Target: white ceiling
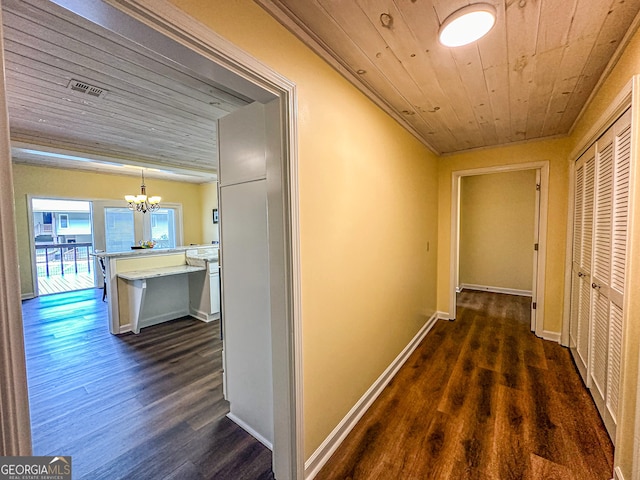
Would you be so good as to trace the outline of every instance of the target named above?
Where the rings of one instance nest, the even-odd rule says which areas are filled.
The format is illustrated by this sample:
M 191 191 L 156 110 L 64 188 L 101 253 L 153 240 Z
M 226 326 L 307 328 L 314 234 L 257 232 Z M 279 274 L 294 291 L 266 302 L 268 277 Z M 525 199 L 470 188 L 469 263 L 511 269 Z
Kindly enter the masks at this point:
M 238 93 L 181 64 L 73 13 L 48 0 L 3 0 L 3 13 L 7 92 L 14 162 L 124 174 L 139 175 L 143 166 L 147 176 L 202 183 L 215 179 L 215 164 L 217 157 L 217 119 L 252 101 L 247 95 Z M 105 93 L 99 97 L 69 89 L 69 84 L 74 80 L 103 89 Z
M 439 25 L 452 13 L 474 1 L 467 0 L 255 0 L 264 8 L 434 151 L 443 154 L 476 148 L 568 134 L 599 81 L 617 59 L 617 54 L 637 25 L 640 0 L 485 0 L 495 6 L 498 13 L 496 25 L 488 35 L 475 44 L 454 49 L 443 47 L 437 40 Z

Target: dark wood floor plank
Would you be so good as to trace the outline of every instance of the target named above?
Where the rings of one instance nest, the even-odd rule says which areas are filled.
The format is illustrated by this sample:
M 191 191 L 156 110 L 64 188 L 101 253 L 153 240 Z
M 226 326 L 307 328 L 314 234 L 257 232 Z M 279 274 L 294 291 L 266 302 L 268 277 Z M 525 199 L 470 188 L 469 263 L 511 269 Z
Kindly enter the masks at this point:
M 271 479 L 271 452 L 225 416 L 230 409 L 222 394 L 222 349 L 219 321 L 207 324 L 189 317 L 142 329 L 140 335 L 126 334 L 115 336 L 108 333 L 106 304 L 101 301 L 102 290 L 87 290 L 43 297 L 24 302 L 23 307 L 34 455 L 69 455 L 73 457 L 74 479 L 207 479 L 212 478 Z M 233 470 L 240 472 L 240 477 L 229 474 Z
M 567 350 L 557 344 L 537 338 L 530 331 L 530 298 L 464 290 L 459 296 L 456 320 L 438 322 L 319 473 L 317 479 L 353 479 L 526 480 L 553 479 L 605 480 L 612 477 L 613 448 L 588 392 L 584 387 Z

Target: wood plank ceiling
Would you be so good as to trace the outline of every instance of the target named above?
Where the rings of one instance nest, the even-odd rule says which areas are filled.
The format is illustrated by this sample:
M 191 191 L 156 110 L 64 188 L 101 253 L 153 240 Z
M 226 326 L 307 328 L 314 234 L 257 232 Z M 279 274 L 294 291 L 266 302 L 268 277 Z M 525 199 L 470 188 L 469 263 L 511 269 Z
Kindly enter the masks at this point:
M 52 2 L 39 0 L 2 0 L 7 93 L 14 161 L 104 171 L 139 174 L 140 168 L 127 169 L 123 166 L 156 167 L 146 175 L 159 177 L 168 176 L 196 182 L 213 179 L 217 148 L 216 120 L 247 103 L 249 99 L 217 84 L 160 55 L 74 14 Z M 73 79 L 106 90 L 101 97 L 69 89 Z
M 477 43 L 453 49 L 442 46 L 437 39 L 439 25 L 452 13 L 474 1 L 467 0 L 255 0 L 266 10 L 436 152 L 442 154 L 483 147 L 568 134 L 599 81 L 617 59 L 616 53 L 636 28 L 640 0 L 486 0 L 497 8 L 497 23 L 490 33 Z

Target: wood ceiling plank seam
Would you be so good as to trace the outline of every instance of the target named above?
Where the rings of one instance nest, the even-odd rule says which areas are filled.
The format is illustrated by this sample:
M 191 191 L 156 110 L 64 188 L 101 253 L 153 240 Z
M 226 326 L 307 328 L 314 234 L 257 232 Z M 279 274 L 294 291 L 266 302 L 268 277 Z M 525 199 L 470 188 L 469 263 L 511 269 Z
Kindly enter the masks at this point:
M 247 104 L 245 100 L 222 89 L 212 80 L 201 77 L 191 70 L 166 57 L 156 53 L 141 45 L 136 44 L 137 51 L 131 48 L 131 42 L 119 35 L 104 28 L 100 28 L 100 33 L 95 33 L 96 26 L 90 21 L 78 16 L 50 1 L 45 4 L 38 2 L 38 6 L 31 4 L 33 8 L 29 13 L 18 9 L 7 10 L 27 22 L 33 24 L 34 30 L 43 29 L 53 30 L 57 33 L 65 32 L 65 36 L 76 40 L 80 39 L 86 44 L 109 55 L 115 55 L 127 59 L 136 64 L 146 64 L 145 68 L 156 73 L 161 74 L 173 79 L 176 83 L 215 98 L 230 108 L 229 112 Z M 12 24 L 11 18 L 3 18 L 4 24 Z M 108 47 L 102 47 L 104 39 L 109 42 Z M 54 21 L 59 21 L 64 24 L 55 26 Z
M 437 115 L 436 121 L 442 124 L 456 143 L 463 141 L 457 134 L 461 121 L 456 111 L 451 104 L 437 76 L 437 70 L 433 64 L 429 55 L 429 49 L 426 49 L 409 25 L 407 18 L 400 3 L 394 0 L 390 2 L 393 7 L 394 28 L 381 30 L 381 34 L 387 30 L 394 35 L 385 36 L 385 39 L 392 49 L 401 51 L 396 56 L 404 59 L 405 68 L 416 84 L 423 98 L 420 103 L 424 102 L 428 105 L 415 105 L 425 113 Z M 404 48 L 403 42 L 393 40 L 402 38 L 406 36 L 411 39 L 414 48 Z M 414 6 L 415 2 L 408 4 Z
M 78 53 L 42 40 L 28 33 L 9 28 L 6 36 L 9 50 L 22 55 L 34 61 L 39 61 L 53 67 L 73 66 L 67 70 L 77 78 L 80 71 L 89 71 L 93 77 L 103 77 L 102 83 L 108 83 L 104 87 L 112 92 L 117 89 L 113 84 L 113 78 L 123 82 L 125 86 L 133 87 L 141 91 L 152 92 L 154 97 L 159 99 L 168 98 L 202 109 L 204 105 L 210 106 L 208 102 L 190 95 L 183 95 L 179 92 L 158 84 L 158 76 L 152 79 L 142 77 L 146 72 L 131 73 L 126 71 L 127 67 L 132 72 L 138 68 L 131 64 L 123 64 L 115 60 L 109 63 L 102 63 L 86 55 L 92 55 L 89 48 L 83 53 Z M 81 78 L 81 80 L 91 83 L 91 79 Z M 58 56 L 53 60 L 46 60 L 52 56 Z M 39 53 L 34 56 L 34 51 Z M 19 46 L 15 49 L 13 45 Z
M 540 16 L 540 2 L 514 2 L 507 5 L 506 12 L 509 71 L 509 88 L 511 116 L 511 124 L 513 131 L 513 138 L 523 141 L 526 137 L 526 129 L 529 95 L 533 81 L 536 43 Z
M 607 1 L 601 0 L 596 1 L 588 0 L 577 0 L 577 5 L 574 12 L 568 34 L 568 43 L 571 43 L 577 39 L 585 35 L 585 32 L 595 32 L 595 34 L 600 31 L 603 22 L 612 6 L 618 1 L 612 0 Z
M 489 101 L 491 102 L 492 110 L 494 116 L 493 120 L 496 126 L 496 131 L 499 143 L 508 143 L 512 141 L 511 134 L 511 130 L 508 89 L 509 89 L 509 81 L 508 66 L 504 64 L 483 69 L 484 77 L 489 93 Z
M 437 114 L 436 124 L 441 124 L 445 128 L 433 133 L 442 138 L 438 142 L 445 141 L 449 143 L 458 141 L 451 129 L 458 122 L 451 122 L 448 116 L 454 111 L 450 108 L 446 108 L 445 97 L 438 83 L 429 80 L 434 77 L 432 69 L 426 75 L 418 71 L 419 65 L 423 60 L 422 50 L 412 33 L 404 21 L 402 14 L 394 3 L 386 0 L 367 0 L 364 6 L 362 1 L 358 0 L 358 5 L 365 16 L 400 63 L 415 85 L 416 96 L 407 99 L 412 102 L 413 111 L 423 117 L 430 114 Z M 393 20 L 393 29 L 377 25 L 379 18 L 383 14 L 379 12 L 386 12 Z M 427 97 L 423 83 L 432 96 L 439 97 L 438 103 L 433 103 L 432 98 Z M 433 125 L 433 120 L 429 118 L 427 123 Z M 445 105 L 445 111 L 438 105 Z M 437 110 L 433 109 L 437 106 Z
M 41 123 L 25 120 L 18 125 L 11 127 L 11 131 L 17 132 L 19 128 L 27 132 L 35 132 L 31 123 L 37 123 L 40 128 L 37 131 L 39 136 L 45 133 L 56 140 L 68 139 L 72 133 L 79 140 L 91 145 L 103 144 L 111 150 L 116 146 L 122 146 L 128 150 L 139 149 L 143 154 L 158 155 L 162 157 L 173 157 L 183 151 L 190 153 L 190 157 L 197 158 L 199 150 L 202 155 L 211 155 L 211 149 L 204 147 L 200 149 L 194 146 L 187 149 L 183 142 L 156 138 L 151 141 L 147 138 L 131 135 L 127 137 L 126 141 L 122 141 L 121 132 L 102 131 L 98 134 L 92 129 L 83 128 L 83 125 L 74 123 L 61 125 L 57 123 Z
M 51 147 L 49 148 L 69 150 L 78 152 L 79 156 L 83 155 L 92 156 L 90 155 L 103 156 L 107 154 L 116 161 L 120 160 L 125 163 L 140 162 L 148 163 L 165 168 L 187 168 L 191 170 L 196 170 L 199 164 L 189 161 L 176 162 L 172 158 L 170 162 L 166 162 L 164 158 L 160 158 L 152 156 L 144 156 L 140 155 L 136 152 L 113 150 L 108 151 L 101 148 L 90 148 L 84 143 L 75 143 L 72 141 L 60 142 L 47 136 L 35 136 L 28 134 L 22 134 L 22 132 L 15 132 L 15 141 L 19 141 L 42 148 Z M 210 155 L 200 164 L 205 171 L 212 172 L 212 164 L 215 160 L 215 156 Z
M 493 113 L 491 109 L 491 104 L 481 60 L 478 45 L 474 44 L 456 48 L 453 52 L 454 61 L 455 63 L 474 113 L 475 118 L 482 134 L 484 145 L 491 144 L 496 144 L 498 139 L 495 125 L 492 121 L 493 117 Z
M 433 12 L 433 6 L 428 2 L 409 2 L 400 0 L 398 8 L 405 23 L 412 33 L 418 44 L 430 46 L 425 51 L 427 60 L 432 68 L 436 81 L 457 118 L 457 124 L 454 134 L 459 138 L 464 138 L 467 146 L 476 142 L 469 138 L 469 122 L 475 123 L 475 115 L 466 95 L 460 77 L 451 71 L 455 69 L 455 63 L 450 49 L 442 46 L 436 41 L 439 25 L 425 21 L 425 18 L 432 18 Z M 479 139 L 480 135 L 479 131 L 472 135 Z
M 578 69 L 578 73 L 576 83 L 568 96 L 566 104 L 562 114 L 559 119 L 555 118 L 556 128 L 559 131 L 566 129 L 567 133 L 573 123 L 573 118 L 569 121 L 570 115 L 578 115 L 577 104 L 583 102 L 583 98 L 589 95 L 579 95 L 584 91 L 581 86 L 585 83 L 585 67 L 594 51 L 596 42 L 608 13 L 615 4 L 617 0 L 610 0 L 610 2 L 598 2 L 594 5 L 585 5 L 580 3 L 586 0 L 578 0 L 578 6 L 575 14 L 573 18 L 569 33 L 569 46 L 575 40 L 580 37 L 585 40 L 584 45 L 585 52 L 589 51 L 584 61 Z M 579 35 L 584 32 L 590 32 L 586 35 Z M 597 80 L 593 82 L 594 86 Z
M 103 155 L 98 152 L 86 151 L 70 151 L 61 146 L 55 146 L 43 144 L 25 143 L 21 143 L 21 145 L 27 145 L 30 149 L 39 150 L 43 150 L 54 155 L 43 158 L 41 155 L 33 155 L 18 151 L 12 159 L 22 160 L 32 158 L 36 158 L 40 161 L 44 161 L 48 158 L 58 161 L 65 161 L 64 157 L 55 157 L 56 152 L 60 152 L 62 156 L 71 154 L 74 156 L 93 160 L 99 164 L 118 164 L 122 165 L 125 161 L 124 167 L 133 167 L 134 171 L 143 164 L 146 168 L 155 169 L 156 173 L 162 170 L 166 170 L 172 167 L 172 171 L 176 173 L 181 173 L 189 175 L 203 175 L 208 176 L 215 175 L 210 165 L 206 170 L 195 167 L 191 168 L 183 166 L 174 165 L 158 164 L 156 159 L 143 159 L 135 157 L 121 157 L 123 158 L 110 157 Z M 90 162 L 79 162 L 72 160 L 67 160 L 74 164 L 81 164 Z M 154 172 L 151 169 L 150 173 Z
M 90 163 L 81 163 L 70 161 L 59 160 L 54 162 L 40 157 L 34 158 L 30 158 L 14 157 L 13 163 L 39 167 L 52 168 L 75 169 L 88 172 L 94 172 L 115 175 L 120 175 L 139 178 L 140 174 L 139 168 L 146 168 L 145 173 L 145 178 L 163 179 L 169 181 L 173 181 L 200 184 L 215 182 L 216 174 L 205 172 L 199 173 L 195 172 L 191 175 L 176 173 L 153 172 L 154 165 L 148 164 L 137 165 L 138 169 L 134 170 L 106 165 L 102 165 L 98 162 Z
M 384 38 L 380 37 L 374 26 L 369 22 L 369 31 L 373 31 L 374 35 L 380 48 L 369 51 L 359 49 L 374 65 L 380 76 L 386 80 L 376 91 L 383 96 L 387 96 L 389 91 L 396 91 L 408 106 L 397 110 L 405 116 L 407 122 L 412 125 L 426 137 L 429 138 L 429 143 L 441 151 L 443 141 L 439 139 L 437 134 L 432 134 L 435 130 L 433 122 L 430 118 L 425 118 L 424 112 L 416 111 L 415 106 L 421 100 L 417 98 L 407 98 L 406 92 L 414 92 L 417 87 L 400 61 L 387 46 Z M 328 11 L 329 20 L 346 33 L 338 18 L 334 18 Z M 374 50 L 385 50 L 392 55 L 373 55 Z M 400 65 L 405 74 L 398 74 L 395 68 Z M 392 78 L 388 78 L 389 71 L 396 75 Z M 369 73 L 362 75 L 364 82 Z M 449 141 L 453 141 L 453 137 L 449 135 Z M 390 68 L 384 68 L 385 64 Z
M 19 109 L 13 109 L 14 117 L 11 122 L 12 128 L 23 128 L 40 126 L 67 119 L 64 123 L 65 127 L 79 135 L 83 132 L 87 134 L 86 141 L 91 141 L 91 132 L 97 136 L 111 134 L 118 138 L 122 137 L 122 128 L 115 125 L 94 127 L 91 118 L 71 119 L 65 112 L 61 114 L 49 113 L 43 116 L 39 111 L 35 111 L 37 117 L 44 117 L 37 121 L 31 120 L 34 116 L 32 109 L 24 106 Z M 145 144 L 149 145 L 144 151 L 154 148 L 150 145 L 163 146 L 164 149 L 174 144 L 180 145 L 180 152 L 174 152 L 186 156 L 193 155 L 198 149 L 211 150 L 216 148 L 216 144 L 205 137 L 184 136 L 178 136 L 169 131 L 155 130 L 151 131 L 145 128 L 129 128 L 128 136 L 138 136 L 142 138 Z M 125 139 L 120 142 L 125 143 Z
M 536 54 L 540 54 L 546 51 L 555 49 L 568 43 L 569 34 L 569 30 L 578 5 L 578 0 L 572 0 L 572 3 L 565 0 L 545 0 L 541 5 L 539 25 L 536 43 Z
M 45 105 L 58 110 L 65 109 L 80 115 L 85 113 L 118 121 L 120 125 L 124 122 L 130 121 L 134 124 L 142 124 L 150 129 L 166 129 L 170 127 L 175 134 L 189 133 L 195 137 L 208 137 L 215 134 L 217 127 L 216 121 L 203 118 L 198 119 L 176 118 L 176 115 L 166 116 L 155 115 L 150 111 L 139 110 L 126 103 L 106 102 L 86 100 L 79 94 L 74 95 L 71 91 L 67 96 L 63 96 L 65 92 L 54 92 L 60 97 L 55 97 L 49 94 L 41 94 L 37 89 L 38 85 L 30 83 L 33 77 L 15 76 L 13 72 L 7 70 L 7 83 L 10 87 L 11 95 L 8 99 L 9 106 L 19 106 L 17 101 L 42 107 L 44 112 Z M 61 104 L 58 99 L 65 100 Z
M 98 163 L 82 163 L 70 161 L 56 161 L 56 162 L 38 157 L 34 159 L 13 158 L 13 163 L 37 167 L 71 169 L 87 172 L 91 172 L 114 175 L 119 175 L 139 178 L 140 174 L 140 170 L 132 171 L 127 169 L 102 165 Z M 138 166 L 141 168 L 148 168 L 145 172 L 145 178 L 163 179 L 169 181 L 176 181 L 184 183 L 202 184 L 214 182 L 216 178 L 215 174 L 208 173 L 204 173 L 198 176 L 173 173 L 150 173 L 154 166 L 147 164 L 149 166 Z
M 563 55 L 561 64 L 557 67 L 557 79 L 552 92 L 548 109 L 549 114 L 547 115 L 543 129 L 543 135 L 549 135 L 561 132 L 559 124 L 566 109 L 571 95 L 574 91 L 579 80 L 579 74 L 580 66 L 587 60 L 590 50 L 587 44 L 591 41 L 591 37 L 584 37 L 576 41 L 567 44 Z
M 616 0 L 612 0 L 610 7 L 598 33 L 589 56 L 585 62 L 575 91 L 584 93 L 579 99 L 572 95 L 569 99 L 567 107 L 560 123 L 568 132 L 584 107 L 585 103 L 585 98 L 589 99 L 599 83 L 600 79 L 606 72 L 607 63 L 610 58 L 614 57 L 620 41 L 633 23 L 640 9 L 639 2 L 620 2 Z
M 69 72 L 75 72 L 80 79 L 89 83 L 97 82 L 111 93 L 115 92 L 119 89 L 138 89 L 137 94 L 154 98 L 159 102 L 165 102 L 170 99 L 177 105 L 189 106 L 201 109 L 210 108 L 209 99 L 202 96 L 198 98 L 189 92 L 185 94 L 160 83 L 164 77 L 150 75 L 145 71 L 140 71 L 136 65 L 113 59 L 107 64 L 93 58 L 91 48 L 86 46 L 73 50 L 67 49 L 68 45 L 63 47 L 14 28 L 9 28 L 6 34 L 7 41 L 19 44 L 23 52 L 28 48 L 30 53 L 36 51 L 37 55 L 32 54 L 28 57 L 35 61 L 38 57 L 46 64 L 52 66 L 66 67 Z M 45 61 L 45 57 L 54 57 L 54 60 Z
M 629 27 L 621 40 L 618 44 L 616 50 L 609 60 L 602 73 L 594 89 L 584 103 L 580 112 L 574 120 L 569 132 L 571 135 L 581 119 L 585 111 L 588 107 L 604 82 L 612 71 L 625 51 L 631 40 L 640 27 L 640 5 L 638 5 L 638 9 Z
M 511 116 L 509 98 L 509 69 L 507 47 L 506 2 L 500 2 L 496 7 L 497 14 L 496 23 L 491 31 L 477 42 L 478 46 L 483 73 L 497 135 L 498 139 L 497 143 L 506 143 L 512 141 L 511 130 Z
M 98 99 L 71 91 L 64 87 L 52 76 L 44 79 L 39 78 L 46 75 L 42 72 L 36 77 L 16 71 L 13 67 L 16 63 L 12 63 L 6 68 L 7 78 L 7 86 L 10 96 L 13 90 L 22 85 L 33 87 L 32 95 L 37 96 L 40 87 L 45 91 L 51 90 L 50 85 L 56 86 L 55 96 L 65 102 L 82 102 L 89 108 L 103 108 L 108 111 L 129 110 L 134 108 L 140 118 L 146 119 L 159 118 L 157 114 L 157 106 L 152 101 L 143 99 L 134 106 L 131 97 L 122 97 L 116 94 L 104 99 Z M 170 107 L 166 110 L 168 116 L 183 125 L 190 125 L 197 131 L 209 131 L 213 125 L 215 132 L 216 118 L 209 118 L 183 110 L 175 110 Z M 55 99 L 49 94 L 44 94 L 43 101 L 51 102 Z
M 400 113 L 403 110 L 393 106 L 393 100 L 388 97 L 382 98 L 377 89 L 371 86 L 376 80 L 370 78 L 376 74 L 371 74 L 375 69 L 373 64 L 367 58 L 366 63 L 371 67 L 364 69 L 368 72 L 369 81 L 365 80 L 352 69 L 347 61 L 340 55 L 303 21 L 302 17 L 293 11 L 288 5 L 278 0 L 255 0 L 262 8 L 298 38 L 309 48 L 332 67 L 348 81 L 361 91 L 366 97 L 388 114 L 431 151 L 438 155 L 440 151 L 438 146 L 428 140 L 422 131 L 418 130 Z M 409 106 L 397 90 L 391 91 L 391 96 L 406 104 L 405 108 Z M 348 37 L 341 44 L 352 42 Z M 293 3 L 298 7 L 301 3 Z M 328 38 L 335 38 L 331 34 Z
M 560 64 L 566 47 L 560 46 L 555 49 L 536 54 L 536 58 L 534 79 L 535 89 L 530 92 L 527 117 L 526 130 L 526 139 L 541 138 L 544 126 L 544 121 L 548 113 L 549 103 L 555 84 L 557 76 L 557 65 Z
M 536 55 L 540 55 L 547 51 L 557 48 L 564 48 L 558 66 L 551 66 L 551 71 L 555 73 L 552 89 L 541 95 L 539 93 L 534 101 L 536 111 L 539 115 L 542 110 L 541 104 L 546 101 L 546 107 L 540 121 L 535 122 L 537 126 L 533 125 L 533 116 L 529 116 L 527 122 L 527 138 L 534 138 L 529 129 L 530 124 L 532 130 L 539 131 L 538 137 L 545 136 L 546 128 L 550 120 L 558 115 L 553 109 L 553 101 L 556 95 L 564 95 L 562 90 L 558 91 L 562 71 L 560 67 L 565 59 L 569 35 L 569 30 L 578 5 L 578 0 L 574 0 L 571 5 L 565 0 L 548 0 L 541 5 L 539 28 L 536 43 Z M 558 130 L 551 130 L 549 134 L 556 134 Z M 540 76 L 538 67 L 535 75 Z M 543 95 L 547 96 L 546 100 Z
M 314 0 L 315 4 L 325 11 L 328 18 L 332 22 L 347 35 L 348 22 L 351 15 L 358 16 L 366 21 L 360 23 L 360 28 L 364 22 L 369 28 L 365 29 L 361 28 L 353 29 L 349 36 L 356 39 L 355 44 L 387 80 L 390 88 L 396 89 L 402 97 L 406 99 L 409 107 L 404 115 L 413 115 L 415 101 L 407 97 L 407 92 L 413 92 L 417 87 L 406 71 L 402 63 L 388 46 L 382 37 L 357 4 L 350 2 L 338 2 L 339 9 L 327 9 L 325 4 L 331 3 L 331 0 Z M 423 121 L 431 131 L 435 128 L 429 119 L 422 117 Z M 364 49 L 357 44 L 358 37 L 368 48 Z M 389 79 L 389 72 L 393 73 L 393 79 Z
M 177 99 L 163 97 L 153 96 L 149 90 L 129 91 L 122 88 L 118 89 L 114 89 L 107 78 L 103 76 L 102 72 L 94 71 L 85 76 L 95 76 L 94 83 L 99 84 L 109 91 L 106 98 L 111 97 L 121 97 L 126 98 L 131 102 L 140 102 L 149 105 L 161 105 L 175 112 L 182 112 L 186 115 L 191 115 L 195 117 L 214 118 L 212 114 L 214 110 L 209 105 L 205 105 L 201 103 L 183 102 Z M 47 66 L 51 67 L 54 71 L 61 69 L 66 66 L 68 72 L 86 69 L 77 64 L 69 62 L 65 59 L 60 59 L 59 66 L 55 65 L 50 65 L 47 61 L 48 55 L 34 48 L 24 46 L 20 49 L 23 59 L 20 63 L 27 63 L 31 61 L 40 63 L 41 69 Z M 12 44 L 12 40 L 8 40 L 9 48 L 7 52 L 7 58 L 18 54 L 11 49 Z M 25 56 L 28 52 L 29 56 Z

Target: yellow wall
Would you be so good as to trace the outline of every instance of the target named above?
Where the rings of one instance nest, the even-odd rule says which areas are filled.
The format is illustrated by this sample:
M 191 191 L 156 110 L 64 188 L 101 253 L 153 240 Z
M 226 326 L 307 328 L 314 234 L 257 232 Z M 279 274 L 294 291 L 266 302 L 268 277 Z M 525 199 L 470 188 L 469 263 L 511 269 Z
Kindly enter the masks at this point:
M 435 156 L 254 3 L 248 0 L 226 1 L 175 0 L 174 3 L 214 30 L 297 84 L 301 237 L 305 456 L 309 457 L 416 333 L 436 308 L 437 164 Z
M 468 152 L 441 158 L 439 165 L 439 183 L 438 268 L 438 310 L 449 313 L 449 305 L 451 221 L 452 172 L 463 170 L 541 161 L 549 161 L 550 168 L 548 221 L 546 242 L 547 246 L 545 285 L 545 308 L 544 331 L 560 333 L 562 325 L 564 286 L 564 269 L 568 190 L 568 139 L 541 141 Z
M 534 229 L 535 221 L 536 175 L 535 170 L 518 171 L 481 175 L 466 176 L 461 179 L 460 202 L 460 234 L 459 283 L 479 286 L 494 287 L 527 291 L 532 291 Z
M 218 208 L 217 187 L 217 181 L 200 185 L 200 198 L 202 217 L 202 223 L 203 233 L 202 244 L 210 244 L 214 241 L 219 241 L 219 235 L 218 224 L 214 224 L 212 218 L 213 217 L 212 210 Z
M 633 459 L 633 437 L 635 426 L 634 422 L 638 388 L 638 358 L 640 346 L 640 283 L 640 191 L 639 145 L 634 143 L 634 151 L 635 172 L 631 178 L 633 188 L 631 201 L 632 211 L 629 252 L 630 260 L 630 268 L 627 274 L 629 289 L 625 299 L 626 314 L 624 335 L 625 337 L 622 386 L 621 390 L 622 400 L 621 414 L 618 419 L 618 428 L 616 436 L 616 449 L 614 463 L 621 471 L 625 479 L 631 478 Z M 634 75 L 640 74 L 640 30 L 634 36 L 612 72 L 594 98 L 577 125 L 570 139 L 572 148 L 580 146 L 586 134 L 598 121 L 606 109 Z M 637 106 L 634 115 L 636 140 L 640 133 L 638 110 Z
M 112 199 L 124 202 L 123 195 L 140 190 L 140 178 L 132 176 L 110 175 L 74 170 L 38 167 L 14 163 L 13 167 L 17 233 L 19 250 L 19 259 L 22 294 L 28 295 L 34 292 L 31 267 L 32 258 L 29 246 L 29 236 L 27 212 L 27 195 L 56 197 L 74 199 L 108 200 Z M 200 203 L 200 186 L 196 184 L 151 179 L 146 182 L 152 186 L 154 192 L 158 192 L 166 203 L 181 203 L 183 207 L 183 226 L 184 244 L 202 243 L 202 217 Z

